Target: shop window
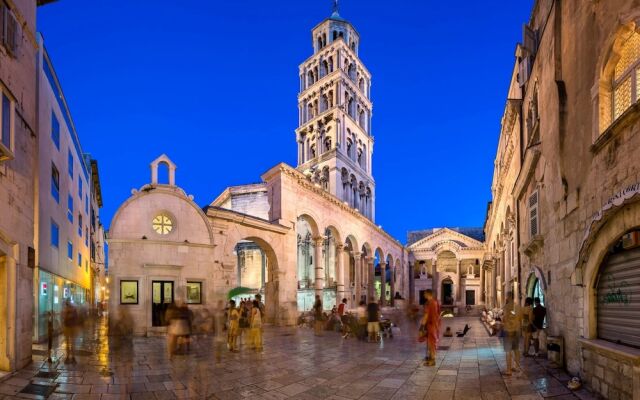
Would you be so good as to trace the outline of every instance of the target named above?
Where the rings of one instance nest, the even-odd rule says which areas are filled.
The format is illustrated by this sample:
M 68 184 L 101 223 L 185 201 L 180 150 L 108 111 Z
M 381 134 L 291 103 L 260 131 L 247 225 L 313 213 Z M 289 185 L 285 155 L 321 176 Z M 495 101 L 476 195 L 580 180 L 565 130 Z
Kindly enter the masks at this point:
M 51 117 L 51 137 L 53 142 L 58 150 L 60 149 L 60 125 L 58 120 L 53 111 L 52 110 Z
M 71 241 L 68 241 L 67 246 L 67 255 L 69 260 L 73 260 L 73 245 Z
M 58 204 L 59 202 L 59 172 L 57 168 L 53 162 L 52 161 L 51 170 L 51 194 L 54 199 Z
M 68 206 L 67 217 L 69 221 L 69 222 L 73 223 L 73 210 L 74 208 L 73 203 L 73 199 L 72 195 L 69 194 L 68 197 Z
M 138 280 L 120 280 L 120 304 L 138 304 Z
M 202 304 L 202 282 L 187 282 L 186 286 L 187 300 L 186 298 L 188 304 Z
M 58 224 L 54 221 L 52 219 L 51 224 L 51 246 L 57 248 L 59 247 L 59 228 Z
M 74 159 L 70 149 L 68 152 L 68 173 L 71 179 L 73 180 L 74 174 Z

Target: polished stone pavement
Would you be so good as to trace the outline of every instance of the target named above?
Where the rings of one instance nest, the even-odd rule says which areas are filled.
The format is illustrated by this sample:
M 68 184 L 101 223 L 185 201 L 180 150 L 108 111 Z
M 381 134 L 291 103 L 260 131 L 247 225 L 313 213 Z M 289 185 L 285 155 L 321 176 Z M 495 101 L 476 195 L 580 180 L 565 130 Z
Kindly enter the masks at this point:
M 121 339 L 105 335 L 104 323 L 98 323 L 78 338 L 78 364 L 64 364 L 64 351 L 59 346 L 53 363 L 44 362 L 43 345 L 34 346 L 35 353 L 32 365 L 4 379 L 0 384 L 0 399 L 26 398 L 39 399 L 170 399 L 177 398 L 222 399 L 486 399 L 590 399 L 595 397 L 585 390 L 570 392 L 566 387 L 569 376 L 561 370 L 551 368 L 545 360 L 524 359 L 522 372 L 509 377 L 501 376 L 505 363 L 500 339 L 489 336 L 477 318 L 448 318 L 442 324 L 456 330 L 469 323 L 472 328 L 465 338 L 442 338 L 436 367 L 423 367 L 424 344 L 416 343 L 415 327 L 401 323 L 401 334 L 378 343 L 366 343 L 331 332 L 317 337 L 307 328 L 265 328 L 265 350 L 260 354 L 245 348 L 236 354 L 224 351 L 220 364 L 215 361 L 213 339 L 205 336 L 194 339 L 190 353 L 167 359 L 165 338 L 159 337 Z M 41 395 L 24 393 L 31 390 Z

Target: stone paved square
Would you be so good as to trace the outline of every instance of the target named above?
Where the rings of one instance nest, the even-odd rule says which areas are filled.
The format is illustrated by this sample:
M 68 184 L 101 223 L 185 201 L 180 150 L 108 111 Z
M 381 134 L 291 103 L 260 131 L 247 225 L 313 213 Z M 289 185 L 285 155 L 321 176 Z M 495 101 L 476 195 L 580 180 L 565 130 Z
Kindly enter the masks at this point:
M 549 367 L 545 359 L 523 359 L 522 373 L 505 378 L 501 373 L 505 366 L 504 355 L 499 338 L 489 336 L 478 319 L 460 317 L 443 319 L 443 324 L 454 329 L 468 323 L 472 328 L 465 338 L 442 338 L 440 344 L 445 350 L 439 352 L 436 367 L 422 366 L 425 348 L 415 340 L 415 328 L 397 316 L 402 331 L 399 336 L 376 343 L 369 343 L 350 338 L 344 340 L 338 333 L 327 332 L 322 336 L 314 336 L 312 329 L 265 327 L 265 349 L 259 353 L 242 346 L 239 354 L 224 352 L 220 362 L 216 362 L 212 337 L 194 336 L 190 353 L 167 358 L 166 339 L 160 336 L 124 338 L 106 335 L 106 325 L 104 320 L 77 338 L 77 364 L 65 364 L 64 342 L 59 340 L 53 363 L 46 363 L 43 350 L 34 352 L 33 363 L 0 382 L 0 399 L 26 398 L 43 399 L 129 399 L 178 399 L 183 398 L 206 399 L 432 399 L 590 399 L 595 397 L 585 390 L 571 392 L 566 387 L 567 375 Z M 47 397 L 19 393 L 33 382 L 54 386 L 54 391 Z M 35 345 L 35 350 L 42 350 L 42 345 Z

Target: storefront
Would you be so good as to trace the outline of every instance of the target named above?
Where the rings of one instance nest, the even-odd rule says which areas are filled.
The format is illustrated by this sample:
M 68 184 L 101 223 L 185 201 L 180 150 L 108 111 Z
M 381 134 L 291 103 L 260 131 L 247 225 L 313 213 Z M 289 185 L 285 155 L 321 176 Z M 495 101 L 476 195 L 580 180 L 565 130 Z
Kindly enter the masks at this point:
M 66 299 L 70 299 L 71 303 L 77 306 L 84 307 L 87 301 L 90 290 L 52 273 L 39 269 L 38 274 L 37 314 L 34 335 L 37 342 L 45 339 L 47 334 L 47 313 L 52 310 L 56 318 L 54 324 L 54 328 L 58 333 L 61 326 L 61 322 L 60 317 L 63 305 Z

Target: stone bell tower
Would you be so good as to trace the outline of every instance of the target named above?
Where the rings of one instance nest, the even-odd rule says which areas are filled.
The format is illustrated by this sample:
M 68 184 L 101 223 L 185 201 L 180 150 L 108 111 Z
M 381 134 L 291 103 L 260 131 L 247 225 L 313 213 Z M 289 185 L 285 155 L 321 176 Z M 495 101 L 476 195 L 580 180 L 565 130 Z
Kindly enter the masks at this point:
M 372 104 L 370 98 L 371 75 L 358 57 L 360 36 L 353 26 L 339 15 L 337 0 L 334 3 L 333 14 L 312 29 L 313 55 L 299 66 L 300 92 L 298 96 L 299 116 L 299 127 L 295 130 L 298 147 L 298 169 L 304 173 L 313 181 L 373 221 L 375 214 L 375 184 L 372 173 L 373 138 L 371 134 Z

